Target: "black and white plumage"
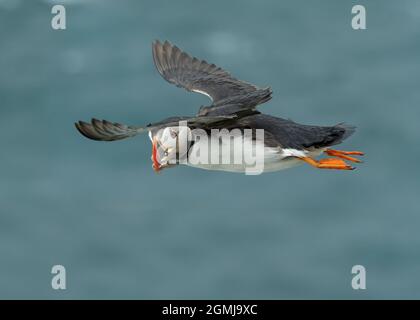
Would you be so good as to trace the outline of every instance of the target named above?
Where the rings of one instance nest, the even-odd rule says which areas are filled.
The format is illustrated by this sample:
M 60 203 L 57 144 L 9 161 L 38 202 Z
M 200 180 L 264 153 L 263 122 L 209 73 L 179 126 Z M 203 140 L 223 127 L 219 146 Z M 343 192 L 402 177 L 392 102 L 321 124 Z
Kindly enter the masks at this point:
M 260 143 L 266 153 L 264 171 L 275 171 L 306 162 L 319 168 L 340 169 L 353 169 L 342 160 L 344 159 L 356 162 L 361 162 L 349 155 L 362 155 L 362 152 L 346 152 L 328 149 L 332 146 L 340 143 L 355 131 L 355 127 L 343 123 L 332 126 L 316 126 L 299 124 L 292 121 L 264 114 L 257 110 L 257 106 L 271 100 L 272 88 L 260 88 L 252 84 L 237 79 L 221 68 L 202 60 L 192 57 L 167 41 L 163 43 L 155 41 L 152 46 L 153 60 L 158 71 L 164 79 L 170 83 L 189 91 L 203 94 L 211 98 L 212 104 L 205 107 L 201 107 L 195 116 L 173 117 L 142 127 L 130 126 L 93 119 L 90 123 L 80 121 L 75 124 L 80 133 L 90 139 L 102 141 L 111 141 L 124 139 L 148 131 L 153 144 L 152 158 L 154 169 L 159 170 L 164 167 L 169 166 L 167 162 L 171 153 L 179 155 L 178 145 L 158 151 L 163 144 L 161 140 L 175 131 L 181 121 L 186 121 L 189 135 L 191 130 L 200 129 L 209 132 L 214 129 L 264 130 L 264 141 L 259 141 L 255 136 L 249 141 L 244 141 L 244 151 Z M 244 164 L 227 165 L 215 164 L 207 165 L 194 165 L 206 169 L 244 172 Z M 323 152 L 335 157 L 318 161 L 312 159 Z M 194 141 L 187 146 L 187 156 L 200 145 Z

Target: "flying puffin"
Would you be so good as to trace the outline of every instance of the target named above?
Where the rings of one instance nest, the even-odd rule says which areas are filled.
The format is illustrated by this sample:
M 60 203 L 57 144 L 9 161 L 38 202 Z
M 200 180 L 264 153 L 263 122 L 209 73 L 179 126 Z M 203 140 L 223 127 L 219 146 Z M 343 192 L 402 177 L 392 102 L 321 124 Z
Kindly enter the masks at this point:
M 181 88 L 208 96 L 211 100 L 211 105 L 201 107 L 195 116 L 173 117 L 142 127 L 114 123 L 104 120 L 91 119 L 91 123 L 80 121 L 74 124 L 79 132 L 89 139 L 103 141 L 115 141 L 135 136 L 148 130 L 152 146 L 152 168 L 157 171 L 180 164 L 184 164 L 210 170 L 219 170 L 235 172 L 245 172 L 247 164 L 243 163 L 194 163 L 188 159 L 197 152 L 197 148 L 203 148 L 202 139 L 196 139 L 193 131 L 197 129 L 209 133 L 214 129 L 237 129 L 242 133 L 249 129 L 254 133 L 259 129 L 263 130 L 262 138 L 255 134 L 243 139 L 243 153 L 258 145 L 264 152 L 264 172 L 281 170 L 305 163 L 320 169 L 354 170 L 345 160 L 357 163 L 361 161 L 353 156 L 363 156 L 361 151 L 341 151 L 330 148 L 341 143 L 355 131 L 355 127 L 342 123 L 332 126 L 303 125 L 292 121 L 264 114 L 257 110 L 257 106 L 271 100 L 272 88 L 260 88 L 254 85 L 237 79 L 221 68 L 191 56 L 169 42 L 155 41 L 152 45 L 153 60 L 158 71 L 165 80 Z M 319 160 L 315 159 L 322 154 L 330 156 Z M 182 158 L 187 161 L 178 161 Z

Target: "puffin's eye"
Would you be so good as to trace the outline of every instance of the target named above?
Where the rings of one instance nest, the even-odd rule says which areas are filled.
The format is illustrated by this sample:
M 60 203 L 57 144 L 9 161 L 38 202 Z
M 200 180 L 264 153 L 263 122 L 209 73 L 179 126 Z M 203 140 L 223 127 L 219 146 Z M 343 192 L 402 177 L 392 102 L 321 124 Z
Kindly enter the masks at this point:
M 169 154 L 167 150 L 165 150 L 164 153 L 165 156 L 169 156 L 167 155 Z
M 171 129 L 170 132 L 170 134 L 172 138 L 176 138 L 178 135 L 179 134 L 175 131 Z

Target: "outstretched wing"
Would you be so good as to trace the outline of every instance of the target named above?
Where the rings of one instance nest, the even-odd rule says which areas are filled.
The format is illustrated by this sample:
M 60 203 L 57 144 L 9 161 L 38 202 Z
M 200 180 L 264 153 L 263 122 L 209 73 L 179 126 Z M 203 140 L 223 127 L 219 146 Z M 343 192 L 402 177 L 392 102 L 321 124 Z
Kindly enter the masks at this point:
M 154 132 L 166 127 L 182 125 L 184 121 L 190 128 L 200 128 L 208 130 L 215 126 L 231 122 L 238 116 L 234 115 L 221 115 L 219 116 L 177 117 L 171 117 L 155 123 L 142 127 L 128 126 L 123 124 L 110 122 L 106 120 L 98 120 L 93 118 L 90 123 L 79 121 L 75 123 L 77 130 L 85 137 L 93 140 L 102 141 L 113 141 L 120 140 L 135 136 L 147 130 L 148 131 Z
M 241 104 L 247 104 L 251 107 L 267 101 L 271 98 L 271 88 L 260 89 L 254 85 L 234 78 L 228 72 L 217 66 L 198 59 L 189 55 L 167 41 L 163 42 L 155 41 L 152 46 L 153 56 L 154 62 L 157 69 L 164 79 L 171 83 L 190 91 L 200 93 L 209 96 L 213 102 L 213 106 L 219 106 L 228 104 L 234 105 L 236 100 L 239 100 Z
M 79 132 L 84 136 L 90 139 L 100 141 L 112 141 L 119 140 L 127 138 L 132 137 L 144 131 L 146 129 L 139 127 L 133 127 L 118 123 L 112 123 L 106 120 L 101 121 L 96 119 L 92 119 L 90 124 L 82 121 L 76 122 L 75 125 Z

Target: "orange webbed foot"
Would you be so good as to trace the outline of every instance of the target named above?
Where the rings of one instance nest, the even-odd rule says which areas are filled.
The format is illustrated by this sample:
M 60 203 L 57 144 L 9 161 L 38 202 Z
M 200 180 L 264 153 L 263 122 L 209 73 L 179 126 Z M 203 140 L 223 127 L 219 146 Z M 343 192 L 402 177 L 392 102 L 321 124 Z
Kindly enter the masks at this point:
M 363 152 L 357 151 L 344 151 L 329 149 L 328 149 L 324 151 L 327 155 L 336 157 L 340 158 L 357 163 L 361 163 L 362 161 L 354 157 L 350 157 L 349 155 L 354 155 L 363 156 L 364 154 Z
M 344 161 L 340 159 L 332 158 L 330 158 L 322 159 L 318 161 L 312 158 L 308 157 L 302 157 L 301 160 L 304 161 L 314 167 L 321 169 L 325 169 L 346 170 L 354 170 L 355 168 L 349 165 Z
M 355 168 L 349 165 L 344 161 L 340 159 L 332 158 L 325 158 L 327 159 L 322 159 L 318 161 L 318 168 L 332 169 L 345 170 L 354 170 Z

